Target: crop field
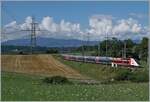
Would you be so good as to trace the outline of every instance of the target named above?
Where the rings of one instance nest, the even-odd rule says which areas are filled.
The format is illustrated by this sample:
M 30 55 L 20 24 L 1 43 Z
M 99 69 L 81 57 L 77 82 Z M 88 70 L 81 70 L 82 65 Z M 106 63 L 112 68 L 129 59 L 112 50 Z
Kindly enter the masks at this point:
M 42 77 L 29 75 L 27 74 L 22 74 L 6 72 L 2 72 L 2 100 L 5 101 L 32 101 L 40 101 L 38 100 L 44 101 L 48 100 L 49 101 L 78 101 L 122 101 L 120 100 L 129 101 L 148 101 L 149 94 L 148 93 L 148 87 L 149 87 L 148 83 L 126 83 L 114 84 L 110 84 L 88 85 L 82 84 L 66 85 L 68 84 L 62 85 L 54 85 L 43 83 L 41 79 L 44 77 Z
M 1 58 L 1 63 L 2 71 L 16 72 L 21 73 L 34 74 L 38 75 L 51 76 L 58 75 L 65 76 L 69 78 L 80 78 L 78 79 L 86 78 L 81 75 L 81 74 L 69 67 L 56 60 L 50 55 L 2 55 Z

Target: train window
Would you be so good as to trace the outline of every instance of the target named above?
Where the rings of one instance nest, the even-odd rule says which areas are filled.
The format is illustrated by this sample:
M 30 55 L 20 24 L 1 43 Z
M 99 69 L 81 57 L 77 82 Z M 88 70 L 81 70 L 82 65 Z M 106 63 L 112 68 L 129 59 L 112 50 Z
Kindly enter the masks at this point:
M 90 58 L 86 58 L 87 61 L 94 61 L 95 63 L 95 59 Z
M 84 58 L 78 58 L 78 60 L 84 60 Z
M 130 62 L 127 60 L 123 60 L 122 63 L 124 63 L 128 64 Z
M 121 63 L 122 61 L 119 60 L 118 62 L 118 60 L 113 62 L 117 63 Z
M 75 60 L 73 59 L 77 59 L 74 57 L 70 57 L 70 59 Z
M 128 64 L 130 62 L 128 61 L 124 61 L 124 63 Z

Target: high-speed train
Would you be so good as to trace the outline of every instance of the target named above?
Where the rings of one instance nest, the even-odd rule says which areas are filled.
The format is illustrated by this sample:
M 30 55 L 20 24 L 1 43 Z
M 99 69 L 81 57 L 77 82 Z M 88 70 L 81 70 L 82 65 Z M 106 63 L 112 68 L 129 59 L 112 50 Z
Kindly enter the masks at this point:
M 121 58 L 107 57 L 93 56 L 80 56 L 74 55 L 62 54 L 62 57 L 66 60 L 74 61 L 87 62 L 91 63 L 104 64 L 111 64 L 117 66 L 115 65 L 119 66 L 118 65 L 120 66 L 133 67 L 139 67 L 139 64 L 136 62 L 134 58 Z

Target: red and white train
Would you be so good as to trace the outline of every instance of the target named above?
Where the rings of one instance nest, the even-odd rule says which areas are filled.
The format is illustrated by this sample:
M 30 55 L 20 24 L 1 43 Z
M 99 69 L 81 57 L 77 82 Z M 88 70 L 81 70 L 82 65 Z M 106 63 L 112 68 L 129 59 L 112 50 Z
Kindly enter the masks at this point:
M 87 62 L 91 63 L 104 64 L 111 64 L 113 68 L 114 67 L 117 67 L 119 64 L 119 66 L 134 67 L 139 67 L 139 65 L 135 60 L 134 58 L 119 58 L 107 57 L 93 56 L 80 56 L 74 55 L 62 54 L 62 56 L 65 60 L 74 61 Z

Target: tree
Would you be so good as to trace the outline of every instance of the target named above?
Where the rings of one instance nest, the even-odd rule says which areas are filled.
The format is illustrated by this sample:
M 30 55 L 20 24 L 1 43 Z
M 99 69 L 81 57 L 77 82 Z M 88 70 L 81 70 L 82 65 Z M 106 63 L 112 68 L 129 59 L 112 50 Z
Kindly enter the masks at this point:
M 141 42 L 139 46 L 140 48 L 139 47 L 140 51 L 139 50 L 140 57 L 141 59 L 147 61 L 148 53 L 148 38 L 144 37 Z
M 133 48 L 135 44 L 134 43 L 131 39 L 126 39 L 128 40 L 124 40 L 124 42 L 122 43 L 124 43 L 123 47 L 126 46 L 126 56 L 129 57 L 133 57 L 132 48 Z
M 59 53 L 57 49 L 51 49 L 53 48 L 46 50 L 47 55 L 48 54 Z

